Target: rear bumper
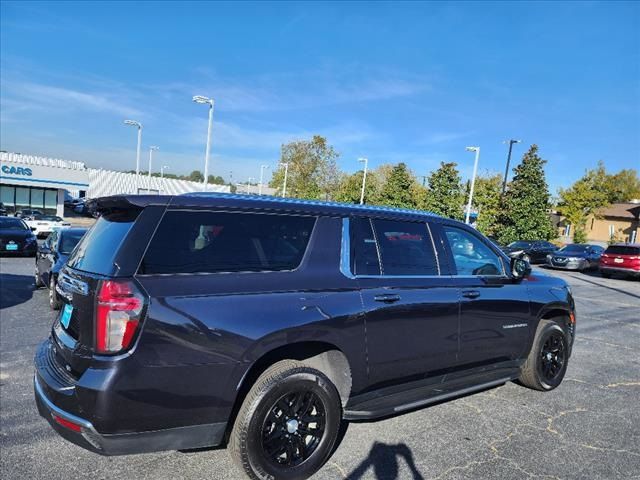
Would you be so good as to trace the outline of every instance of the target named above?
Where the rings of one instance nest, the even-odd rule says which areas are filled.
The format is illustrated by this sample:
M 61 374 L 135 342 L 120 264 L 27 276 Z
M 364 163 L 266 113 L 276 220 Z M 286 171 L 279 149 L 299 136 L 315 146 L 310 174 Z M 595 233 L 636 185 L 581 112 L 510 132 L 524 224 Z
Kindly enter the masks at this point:
M 180 450 L 220 445 L 224 440 L 227 422 L 201 424 L 137 432 L 117 433 L 100 433 L 90 419 L 96 412 L 86 404 L 82 406 L 78 398 L 78 385 L 65 378 L 65 374 L 46 358 L 48 344 L 45 340 L 38 349 L 35 360 L 34 395 L 39 414 L 48 421 L 52 428 L 65 439 L 88 450 L 104 455 L 120 455 L 170 450 Z
M 621 273 L 633 276 L 640 276 L 640 271 L 631 268 L 617 267 L 602 265 L 598 268 L 603 272 L 608 273 Z

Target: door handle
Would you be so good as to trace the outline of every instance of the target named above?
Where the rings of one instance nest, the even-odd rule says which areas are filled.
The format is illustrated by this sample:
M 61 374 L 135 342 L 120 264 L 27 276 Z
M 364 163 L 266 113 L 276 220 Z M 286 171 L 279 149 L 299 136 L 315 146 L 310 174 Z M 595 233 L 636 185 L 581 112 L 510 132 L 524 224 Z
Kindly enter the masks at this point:
M 398 301 L 402 298 L 398 295 L 394 294 L 380 294 L 382 295 L 378 295 L 374 296 L 374 300 L 378 302 L 389 303 L 393 303 Z
M 480 296 L 480 292 L 477 290 L 466 290 L 462 292 L 462 296 L 468 298 L 472 298 L 470 299 L 476 298 Z

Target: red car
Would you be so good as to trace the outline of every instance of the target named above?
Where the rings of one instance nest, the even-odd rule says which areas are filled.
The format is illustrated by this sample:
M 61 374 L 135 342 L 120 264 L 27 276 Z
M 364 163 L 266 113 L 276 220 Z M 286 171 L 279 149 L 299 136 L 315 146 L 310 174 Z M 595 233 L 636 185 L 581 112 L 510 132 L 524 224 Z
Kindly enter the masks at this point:
M 640 244 L 615 244 L 609 246 L 601 257 L 599 265 L 600 271 L 603 277 L 609 277 L 616 273 L 637 277 L 640 277 Z

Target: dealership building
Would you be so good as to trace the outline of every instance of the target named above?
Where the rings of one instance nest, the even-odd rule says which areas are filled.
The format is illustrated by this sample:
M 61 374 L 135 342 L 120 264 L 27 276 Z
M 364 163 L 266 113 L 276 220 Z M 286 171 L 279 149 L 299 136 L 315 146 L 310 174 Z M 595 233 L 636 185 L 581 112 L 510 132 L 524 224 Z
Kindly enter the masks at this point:
M 74 197 L 94 198 L 107 195 L 127 194 L 139 193 L 164 194 L 174 195 L 202 190 L 202 183 L 154 177 L 149 178 L 145 175 L 141 175 L 136 188 L 136 174 L 89 168 L 82 162 L 71 161 L 6 152 L 0 152 L 0 201 L 10 215 L 19 210 L 26 209 L 40 210 L 44 213 L 63 216 L 66 193 Z M 230 192 L 230 187 L 226 185 L 208 185 L 207 190 L 213 192 Z

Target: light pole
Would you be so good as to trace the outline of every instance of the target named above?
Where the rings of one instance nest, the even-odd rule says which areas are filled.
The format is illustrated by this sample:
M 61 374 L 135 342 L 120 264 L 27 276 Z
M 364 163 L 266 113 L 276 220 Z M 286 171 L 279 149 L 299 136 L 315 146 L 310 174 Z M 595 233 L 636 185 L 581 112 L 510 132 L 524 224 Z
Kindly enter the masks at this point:
M 149 149 L 149 158 L 148 179 L 148 193 L 150 193 L 151 187 L 151 179 L 152 161 L 153 151 L 159 150 L 159 147 L 155 146 L 150 146 Z
M 279 166 L 283 166 L 285 170 L 284 175 L 283 187 L 282 194 L 282 198 L 286 198 L 286 190 L 288 174 L 288 170 L 289 164 L 287 163 L 279 163 Z
M 263 180 L 264 170 L 269 168 L 269 165 L 264 165 L 263 163 L 260 168 L 260 176 L 259 191 L 259 195 L 262 195 L 262 190 Z
M 160 170 L 161 178 L 161 185 L 164 192 L 166 190 L 164 180 L 164 171 L 165 169 L 169 169 L 169 167 L 165 165 L 163 165 Z
M 249 177 L 247 181 L 247 193 L 249 196 L 250 192 L 250 184 L 253 179 L 254 181 L 254 178 L 253 177 Z
M 212 127 L 214 104 L 214 100 L 210 98 L 198 95 L 193 97 L 193 102 L 201 104 L 208 104 L 209 106 L 208 126 L 206 147 L 205 154 L 204 179 L 203 184 L 203 191 L 206 191 L 207 187 L 209 166 L 209 161 L 210 147 Z
M 512 148 L 514 144 L 521 143 L 521 140 L 520 140 L 511 139 L 507 141 L 503 141 L 504 144 L 509 143 L 508 155 L 506 165 L 505 173 L 502 186 L 502 190 L 501 194 L 504 195 L 506 188 L 507 179 L 512 152 Z
M 366 181 L 368 163 L 368 159 L 366 158 L 359 158 L 358 161 L 364 163 L 363 179 L 362 183 L 360 199 L 360 204 L 361 206 L 364 202 L 364 197 Z
M 137 139 L 136 162 L 136 168 L 135 189 L 136 189 L 135 193 L 137 194 L 139 189 L 139 177 L 140 163 L 141 145 L 142 125 L 140 122 L 132 120 L 125 120 L 124 124 L 137 127 L 138 131 Z
M 465 223 L 469 225 L 470 214 L 475 184 L 476 175 L 480 152 L 480 147 L 475 146 L 473 147 L 466 147 L 466 151 L 475 151 L 475 158 L 469 197 L 466 214 Z

